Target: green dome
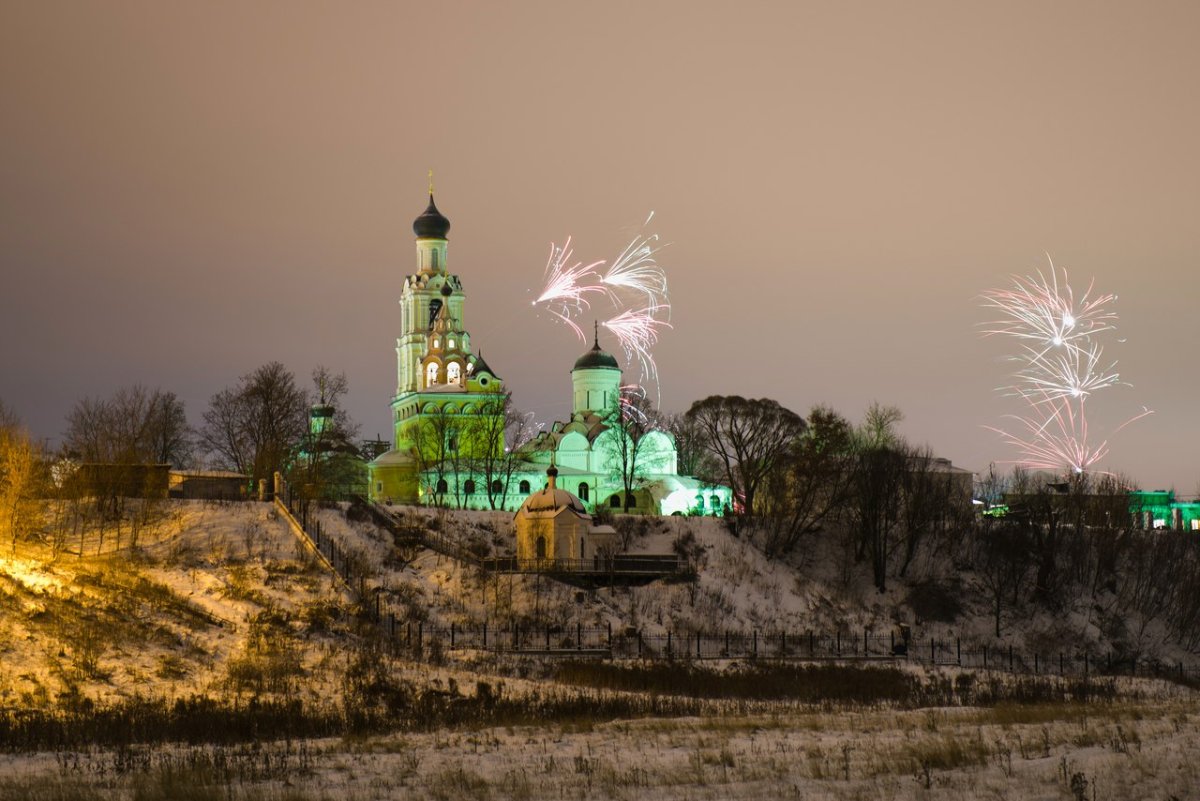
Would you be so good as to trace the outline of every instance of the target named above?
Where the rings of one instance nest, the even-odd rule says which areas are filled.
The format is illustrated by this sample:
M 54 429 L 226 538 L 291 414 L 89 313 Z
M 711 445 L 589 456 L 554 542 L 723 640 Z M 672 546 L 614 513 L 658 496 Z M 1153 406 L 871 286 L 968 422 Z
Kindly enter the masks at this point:
M 592 348 L 584 354 L 575 362 L 573 370 L 602 368 L 619 370 L 620 368 L 615 357 L 601 349 L 597 340 Z

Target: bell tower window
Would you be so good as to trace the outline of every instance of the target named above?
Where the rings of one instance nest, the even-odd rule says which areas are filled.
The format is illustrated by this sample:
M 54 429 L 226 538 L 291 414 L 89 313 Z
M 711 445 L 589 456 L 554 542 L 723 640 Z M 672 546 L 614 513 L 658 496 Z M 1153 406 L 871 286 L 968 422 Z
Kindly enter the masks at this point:
M 427 365 L 426 372 L 426 386 L 432 386 L 437 384 L 438 372 L 438 366 L 436 362 L 431 362 Z
M 447 365 L 447 384 L 456 384 L 459 382 L 461 373 L 461 366 L 456 362 L 452 362 Z

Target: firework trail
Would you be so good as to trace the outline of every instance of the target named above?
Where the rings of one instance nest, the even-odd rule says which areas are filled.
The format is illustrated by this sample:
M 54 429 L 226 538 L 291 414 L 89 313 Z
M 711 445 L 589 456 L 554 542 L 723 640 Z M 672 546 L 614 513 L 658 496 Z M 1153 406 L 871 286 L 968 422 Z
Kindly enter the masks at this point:
M 572 318 L 582 313 L 590 304 L 586 297 L 590 293 L 605 294 L 604 287 L 596 283 L 600 278 L 594 269 L 605 264 L 603 260 L 587 264 L 580 262 L 570 263 L 574 255 L 570 236 L 561 248 L 552 242 L 545 271 L 546 281 L 542 294 L 530 304 L 536 307 L 540 304 L 570 327 L 582 341 L 586 341 L 584 334 Z
M 670 328 L 670 306 L 666 273 L 655 257 L 667 245 L 659 243 L 658 234 L 638 232 L 613 261 L 602 260 L 587 263 L 574 260 L 570 236 L 562 248 L 552 243 L 545 273 L 544 289 L 531 305 L 545 310 L 567 325 L 584 343 L 588 340 L 576 320 L 593 307 L 591 295 L 602 295 L 609 300 L 611 309 L 599 323 L 615 336 L 624 354 L 627 367 L 636 366 L 642 384 L 653 384 L 657 393 L 657 367 L 652 351 L 663 328 Z M 652 211 L 641 228 L 648 226 L 654 215 Z
M 661 308 L 669 310 L 667 281 L 665 273 L 657 263 L 654 255 L 667 246 L 658 244 L 657 233 L 646 236 L 638 235 L 632 240 L 604 273 L 600 281 L 608 288 L 615 305 L 620 305 L 620 298 L 614 290 L 623 289 L 645 295 L 647 308 L 656 311 Z M 643 227 L 654 217 L 652 211 Z
M 1017 431 L 988 427 L 1020 452 L 1020 465 L 1034 469 L 1088 471 L 1109 453 L 1108 438 L 1092 445 L 1086 411 L 1087 403 L 1098 391 L 1120 384 L 1115 361 L 1105 363 L 1099 335 L 1114 330 L 1117 317 L 1110 307 L 1117 297 L 1111 294 L 1093 296 L 1094 283 L 1077 300 L 1064 269 L 1060 283 L 1058 271 L 1051 261 L 1048 277 L 1039 270 L 1035 276 L 1013 277 L 1011 288 L 991 290 L 983 294 L 983 305 L 1000 313 L 999 319 L 985 324 L 984 334 L 1010 337 L 1020 343 L 1018 353 L 1009 358 L 1020 365 L 1012 375 L 1016 382 L 1000 391 L 1020 398 L 1026 405 L 1026 414 L 1007 416 L 1016 422 Z M 1112 430 L 1113 434 L 1151 412 L 1145 409 Z

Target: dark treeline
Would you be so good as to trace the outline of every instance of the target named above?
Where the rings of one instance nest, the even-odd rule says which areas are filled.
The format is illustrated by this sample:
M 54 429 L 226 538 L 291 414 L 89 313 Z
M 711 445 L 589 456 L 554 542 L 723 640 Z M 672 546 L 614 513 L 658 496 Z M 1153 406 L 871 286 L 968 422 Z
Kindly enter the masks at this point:
M 982 594 L 989 602 L 997 638 L 1012 624 L 1042 611 L 1057 615 L 1073 609 L 1086 609 L 1103 636 L 1122 655 L 1139 659 L 1155 644 L 1173 643 L 1193 653 L 1200 649 L 1200 538 L 1186 531 L 1142 531 L 1137 510 L 1130 507 L 1132 480 L 1102 474 L 1079 474 L 1057 479 L 1016 470 L 1009 476 L 990 471 L 975 487 L 968 472 L 956 470 L 925 447 L 908 443 L 895 428 L 902 418 L 898 409 L 874 404 L 857 425 L 827 407 L 815 407 L 805 419 L 769 400 L 714 396 L 697 402 L 672 424 L 683 463 L 702 476 L 732 486 L 738 505 L 734 529 L 774 558 L 802 558 L 820 544 L 840 555 L 844 581 L 864 571 L 882 593 L 895 577 L 934 588 L 929 594 L 956 606 L 964 593 Z M 1006 498 L 1012 507 L 1007 517 L 993 518 L 975 513 L 972 497 Z

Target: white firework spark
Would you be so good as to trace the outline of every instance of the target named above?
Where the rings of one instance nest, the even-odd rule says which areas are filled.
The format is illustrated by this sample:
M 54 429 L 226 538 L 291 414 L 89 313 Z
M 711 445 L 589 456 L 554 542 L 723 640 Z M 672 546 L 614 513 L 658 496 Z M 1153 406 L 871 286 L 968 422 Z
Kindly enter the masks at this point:
M 571 263 L 573 256 L 570 236 L 562 247 L 551 242 L 549 258 L 545 269 L 546 281 L 542 294 L 530 304 L 534 306 L 542 305 L 551 313 L 566 323 L 582 341 L 586 341 L 585 335 L 572 318 L 591 306 L 586 296 L 590 293 L 604 294 L 604 287 L 595 282 L 600 278 L 595 269 L 604 264 L 603 260 L 586 264 L 582 262 Z
M 604 295 L 611 302 L 612 314 L 602 325 L 616 336 L 625 355 L 626 366 L 637 365 L 642 383 L 653 383 L 657 391 L 657 368 L 652 352 L 662 328 L 670 328 L 670 307 L 667 276 L 655 256 L 668 245 L 660 244 L 658 234 L 638 233 L 606 269 L 604 260 L 586 263 L 574 259 L 570 236 L 562 247 L 552 244 L 546 267 L 544 289 L 531 305 L 545 310 L 567 325 L 585 343 L 587 338 L 576 320 L 592 307 L 592 294 Z M 655 216 L 653 210 L 643 224 L 643 230 Z
M 669 322 L 656 318 L 654 309 L 647 308 L 638 310 L 629 309 L 601 324 L 615 335 L 625 353 L 627 360 L 636 361 L 640 365 L 643 375 L 649 380 L 657 381 L 657 367 L 652 355 L 651 350 L 658 340 L 661 328 L 671 328 Z
M 1051 261 L 1049 279 L 1040 270 L 1035 276 L 1013 277 L 1013 287 L 989 291 L 983 294 L 984 306 L 1001 312 L 1001 318 L 987 324 L 984 334 L 1012 337 L 1020 343 L 1020 352 L 1010 358 L 1021 366 L 1012 374 L 1016 383 L 1003 390 L 1022 399 L 1028 406 L 1028 414 L 1008 416 L 1018 422 L 1019 433 L 992 428 L 1020 452 L 1022 465 L 1034 469 L 1068 469 L 1079 474 L 1090 470 L 1109 453 L 1108 439 L 1090 445 L 1086 410 L 1088 401 L 1100 390 L 1120 384 L 1115 360 L 1106 364 L 1098 335 L 1114 330 L 1117 316 L 1109 307 L 1117 298 L 1111 294 L 1092 296 L 1093 283 L 1077 302 L 1064 269 L 1060 285 L 1058 272 Z M 1116 434 L 1126 425 L 1151 413 L 1147 408 L 1113 430 Z
M 610 296 L 619 303 L 619 299 L 612 291 L 616 289 L 625 289 L 646 296 L 646 306 L 651 309 L 669 308 L 667 301 L 668 288 L 665 272 L 656 262 L 655 254 L 665 246 L 657 246 L 658 236 L 654 234 L 648 236 L 636 236 L 603 274 L 601 280 L 604 285 L 610 289 Z

